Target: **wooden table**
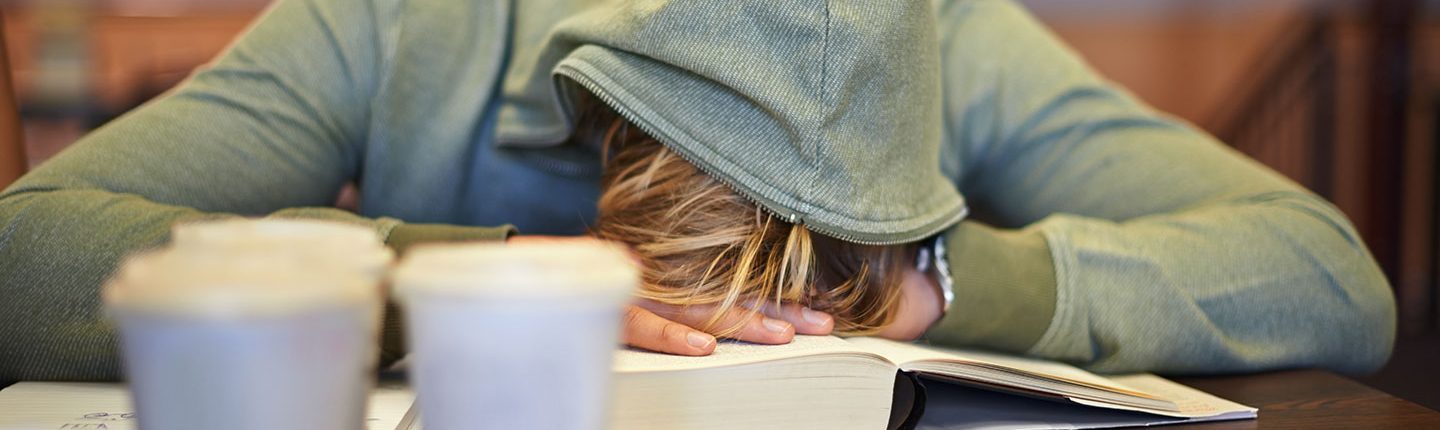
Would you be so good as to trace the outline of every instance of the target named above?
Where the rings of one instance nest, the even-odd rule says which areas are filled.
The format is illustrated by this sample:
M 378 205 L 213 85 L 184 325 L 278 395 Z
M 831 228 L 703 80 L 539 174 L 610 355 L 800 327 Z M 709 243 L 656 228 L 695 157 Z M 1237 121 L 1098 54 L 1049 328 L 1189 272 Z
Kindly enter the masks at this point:
M 1440 412 L 1390 395 L 1329 372 L 1308 370 L 1280 372 L 1241 376 L 1172 378 L 1176 381 L 1236 402 L 1259 408 L 1259 418 L 1254 420 L 1184 425 L 1180 429 L 1440 429 Z
M 1236 402 L 1259 408 L 1259 419 L 1253 420 L 1162 426 L 1157 429 L 1197 430 L 1217 429 L 1440 429 L 1440 412 L 1416 404 L 1373 389 L 1351 380 L 1326 371 L 1305 370 L 1238 376 L 1171 378 L 1176 381 Z M 10 384 L 0 380 L 0 388 Z

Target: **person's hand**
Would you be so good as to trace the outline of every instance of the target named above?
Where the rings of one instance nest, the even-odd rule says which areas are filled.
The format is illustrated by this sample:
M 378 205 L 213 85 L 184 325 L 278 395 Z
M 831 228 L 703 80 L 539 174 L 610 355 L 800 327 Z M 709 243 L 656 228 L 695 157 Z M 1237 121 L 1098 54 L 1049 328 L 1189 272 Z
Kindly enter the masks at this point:
M 624 340 L 628 345 L 654 351 L 679 355 L 700 356 L 711 354 L 717 344 L 713 331 L 739 326 L 741 330 L 729 336 L 734 339 L 761 344 L 782 344 L 790 342 L 796 334 L 828 335 L 834 327 L 833 317 L 828 314 L 788 303 L 777 306 L 772 303 L 758 307 L 760 312 L 752 315 L 748 308 L 734 308 L 726 312 L 709 334 L 698 328 L 709 320 L 715 310 L 715 305 L 675 306 L 644 299 L 638 299 L 626 308 L 624 319 Z
M 741 330 L 729 336 L 734 339 L 763 344 L 782 344 L 790 342 L 796 334 L 828 335 L 835 325 L 831 315 L 794 304 L 750 304 L 760 312 L 751 316 L 750 307 L 731 309 L 707 332 L 699 328 L 709 320 L 716 308 L 712 305 L 676 306 L 643 299 L 637 299 L 626 307 L 624 317 L 624 342 L 629 345 L 653 351 L 680 355 L 701 356 L 712 353 L 716 345 L 716 333 L 724 329 L 738 326 Z M 599 239 L 588 237 L 528 236 L 513 236 L 507 243 L 541 242 L 591 241 Z
M 910 266 L 902 277 L 901 290 L 901 299 L 895 321 L 880 331 L 877 336 L 890 339 L 908 341 L 917 339 L 943 316 L 944 303 L 940 288 L 931 277 Z

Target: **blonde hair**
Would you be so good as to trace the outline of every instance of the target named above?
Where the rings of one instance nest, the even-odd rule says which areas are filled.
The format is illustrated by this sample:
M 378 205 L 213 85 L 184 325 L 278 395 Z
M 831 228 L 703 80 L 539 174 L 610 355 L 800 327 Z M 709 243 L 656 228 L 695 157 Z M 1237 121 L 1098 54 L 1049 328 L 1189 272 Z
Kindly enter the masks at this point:
M 641 297 L 673 305 L 719 305 L 703 328 L 723 335 L 734 334 L 741 326 L 717 327 L 727 311 L 741 305 L 755 310 L 759 304 L 793 302 L 834 315 L 837 335 L 871 335 L 893 321 L 900 296 L 899 284 L 903 265 L 910 264 L 914 246 L 869 246 L 850 243 L 811 233 L 805 226 L 790 223 L 773 216 L 631 125 L 601 103 L 583 103 L 574 138 L 603 144 L 605 160 L 596 222 L 591 231 L 597 237 L 629 244 L 643 261 Z

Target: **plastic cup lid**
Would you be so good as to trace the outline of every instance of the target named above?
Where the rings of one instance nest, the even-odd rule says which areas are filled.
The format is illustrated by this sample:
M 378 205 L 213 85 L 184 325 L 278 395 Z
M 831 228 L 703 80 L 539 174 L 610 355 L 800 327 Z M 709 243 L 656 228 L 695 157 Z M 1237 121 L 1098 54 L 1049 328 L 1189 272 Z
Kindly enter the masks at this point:
M 341 222 L 300 219 L 248 218 L 237 218 L 176 224 L 172 228 L 172 246 L 231 244 L 238 245 L 260 242 L 286 242 L 298 240 L 309 242 L 331 243 L 358 247 L 383 246 L 383 242 L 373 229 L 360 225 Z
M 177 252 L 204 258 L 208 255 L 240 261 L 256 261 L 264 259 L 291 260 L 297 265 L 353 268 L 379 278 L 394 260 L 394 252 L 384 246 L 378 234 L 370 228 L 353 224 L 313 220 L 283 219 L 228 219 L 223 220 L 176 224 L 172 229 L 170 247 Z M 233 259 L 235 253 L 250 253 L 249 257 Z
M 622 246 L 597 240 L 566 240 L 557 242 L 512 244 L 488 243 L 421 245 L 409 250 L 392 276 L 393 294 L 402 301 L 419 296 L 485 299 L 539 299 L 569 301 L 603 299 L 607 302 L 627 299 L 638 284 L 638 270 Z
M 347 307 L 370 310 L 380 305 L 382 298 L 378 283 L 371 277 L 344 270 L 296 270 L 292 264 L 275 262 L 271 264 L 253 261 L 243 264 L 231 264 L 217 258 L 198 259 L 163 250 L 130 257 L 103 287 L 103 298 L 109 310 L 116 313 L 176 316 L 206 319 L 228 319 L 284 315 Z

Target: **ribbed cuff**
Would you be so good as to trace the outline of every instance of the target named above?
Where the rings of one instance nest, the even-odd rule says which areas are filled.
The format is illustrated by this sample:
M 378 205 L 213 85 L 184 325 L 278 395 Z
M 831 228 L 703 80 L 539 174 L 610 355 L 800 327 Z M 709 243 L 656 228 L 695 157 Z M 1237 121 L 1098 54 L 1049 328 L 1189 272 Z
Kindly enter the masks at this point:
M 502 241 L 515 234 L 517 229 L 510 225 L 491 227 L 460 226 L 441 224 L 406 224 L 395 225 L 386 239 L 386 244 L 400 254 L 412 246 L 424 243 L 473 241 Z M 381 341 L 381 368 L 388 367 L 403 357 L 406 350 L 405 345 L 402 309 L 391 302 L 386 302 Z
M 404 357 L 406 352 L 403 311 L 395 302 L 386 300 L 384 311 L 380 343 L 380 369 L 386 369 Z
M 421 243 L 442 242 L 485 241 L 502 241 L 516 233 L 516 229 L 509 225 L 489 227 L 462 226 L 443 224 L 413 224 L 407 223 L 398 225 L 391 230 L 385 242 L 398 253 L 402 253 L 410 247 Z
M 1009 352 L 1022 353 L 1029 349 L 1047 330 L 1055 312 L 1056 300 L 1056 277 L 1050 250 L 1043 235 L 1038 230 L 1001 230 L 973 221 L 964 221 L 947 232 L 946 243 L 954 284 L 955 297 L 946 315 L 925 334 L 934 343 L 961 346 L 981 346 Z

